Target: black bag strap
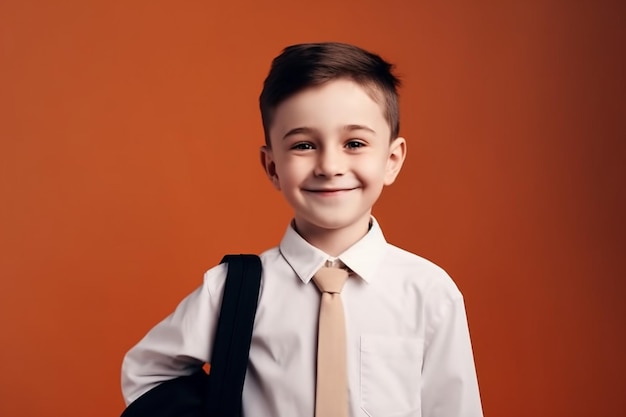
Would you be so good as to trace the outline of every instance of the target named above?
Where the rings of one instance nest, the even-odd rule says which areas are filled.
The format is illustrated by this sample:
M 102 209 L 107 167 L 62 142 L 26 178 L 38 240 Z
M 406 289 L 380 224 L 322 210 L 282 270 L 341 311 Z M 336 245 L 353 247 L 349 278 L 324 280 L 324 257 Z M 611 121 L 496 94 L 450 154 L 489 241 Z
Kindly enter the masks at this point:
M 225 283 L 224 292 L 211 360 L 210 379 L 207 402 L 207 415 L 216 417 L 241 416 L 241 397 L 248 361 L 249 352 L 260 287 L 262 268 L 260 258 L 256 255 L 240 254 L 242 255 L 226 255 L 220 263 L 228 263 L 228 271 Z

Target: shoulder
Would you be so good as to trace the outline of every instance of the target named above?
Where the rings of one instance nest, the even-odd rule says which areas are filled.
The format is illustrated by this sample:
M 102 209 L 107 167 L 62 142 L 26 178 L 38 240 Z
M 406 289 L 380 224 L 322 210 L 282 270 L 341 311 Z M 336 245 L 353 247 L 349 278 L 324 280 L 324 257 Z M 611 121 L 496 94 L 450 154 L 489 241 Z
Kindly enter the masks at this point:
M 203 284 L 205 288 L 211 296 L 218 295 L 222 293 L 228 270 L 227 264 L 221 263 L 212 267 L 204 273 Z M 278 246 L 277 246 L 263 252 L 258 255 L 262 263 L 263 272 L 277 268 L 282 258 Z
M 227 264 L 217 264 L 205 272 L 203 278 L 203 283 L 204 289 L 208 292 L 210 296 L 214 296 L 222 293 L 227 273 Z
M 429 293 L 433 295 L 437 294 L 442 297 L 451 299 L 462 298 L 462 294 L 450 275 L 443 268 L 432 261 L 424 257 L 408 251 L 388 243 L 385 261 L 391 270 L 410 284 L 419 287 L 422 293 Z
M 275 246 L 266 250 L 259 255 L 264 267 L 267 265 L 269 267 L 276 263 L 282 256 L 280 252 L 279 246 Z

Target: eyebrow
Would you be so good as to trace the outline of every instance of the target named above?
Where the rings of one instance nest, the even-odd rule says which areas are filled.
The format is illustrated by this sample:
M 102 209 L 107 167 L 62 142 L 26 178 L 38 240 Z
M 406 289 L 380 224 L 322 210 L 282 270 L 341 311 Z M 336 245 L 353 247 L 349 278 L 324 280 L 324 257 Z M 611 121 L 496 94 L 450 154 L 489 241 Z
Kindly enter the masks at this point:
M 376 133 L 375 130 L 365 125 L 352 124 L 350 125 L 344 126 L 343 130 L 348 132 L 356 130 L 365 130 L 375 134 Z
M 300 134 L 316 134 L 318 131 L 316 129 L 305 127 L 299 127 L 290 130 L 283 136 L 283 140 L 290 136 Z
M 300 134 L 308 134 L 313 135 L 318 134 L 319 131 L 317 129 L 306 127 L 299 127 L 290 130 L 283 136 L 283 140 L 290 136 Z M 357 130 L 363 130 L 368 131 L 375 134 L 375 130 L 369 127 L 364 125 L 355 124 L 351 124 L 342 127 L 342 131 L 349 132 Z

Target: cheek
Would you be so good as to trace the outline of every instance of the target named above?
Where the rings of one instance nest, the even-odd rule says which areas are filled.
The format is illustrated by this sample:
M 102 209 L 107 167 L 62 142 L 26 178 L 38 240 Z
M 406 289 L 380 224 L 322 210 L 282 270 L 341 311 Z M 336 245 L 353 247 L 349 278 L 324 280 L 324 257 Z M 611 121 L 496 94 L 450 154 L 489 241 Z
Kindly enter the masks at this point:
M 359 171 L 359 176 L 361 176 L 361 179 L 370 183 L 378 183 L 383 181 L 386 176 L 387 168 L 387 164 L 383 161 L 370 161 L 372 160 L 366 162 L 361 165 L 362 167 Z
M 299 161 L 299 164 L 292 161 L 290 161 L 277 166 L 277 173 L 280 178 L 282 183 L 296 183 L 306 178 L 308 171 L 303 161 Z

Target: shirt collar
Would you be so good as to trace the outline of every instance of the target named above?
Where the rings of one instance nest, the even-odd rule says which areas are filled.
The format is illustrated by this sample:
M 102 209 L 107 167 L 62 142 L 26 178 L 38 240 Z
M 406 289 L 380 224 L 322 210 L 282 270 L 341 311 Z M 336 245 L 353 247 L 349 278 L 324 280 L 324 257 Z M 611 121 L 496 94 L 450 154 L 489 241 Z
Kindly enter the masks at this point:
M 387 243 L 376 219 L 372 216 L 372 226 L 366 235 L 336 258 L 338 259 L 357 275 L 367 282 L 373 281 L 384 254 Z M 327 260 L 333 258 L 321 250 L 313 246 L 300 236 L 290 223 L 279 246 L 281 254 L 297 275 L 304 283 L 308 283 L 316 272 L 323 266 Z

